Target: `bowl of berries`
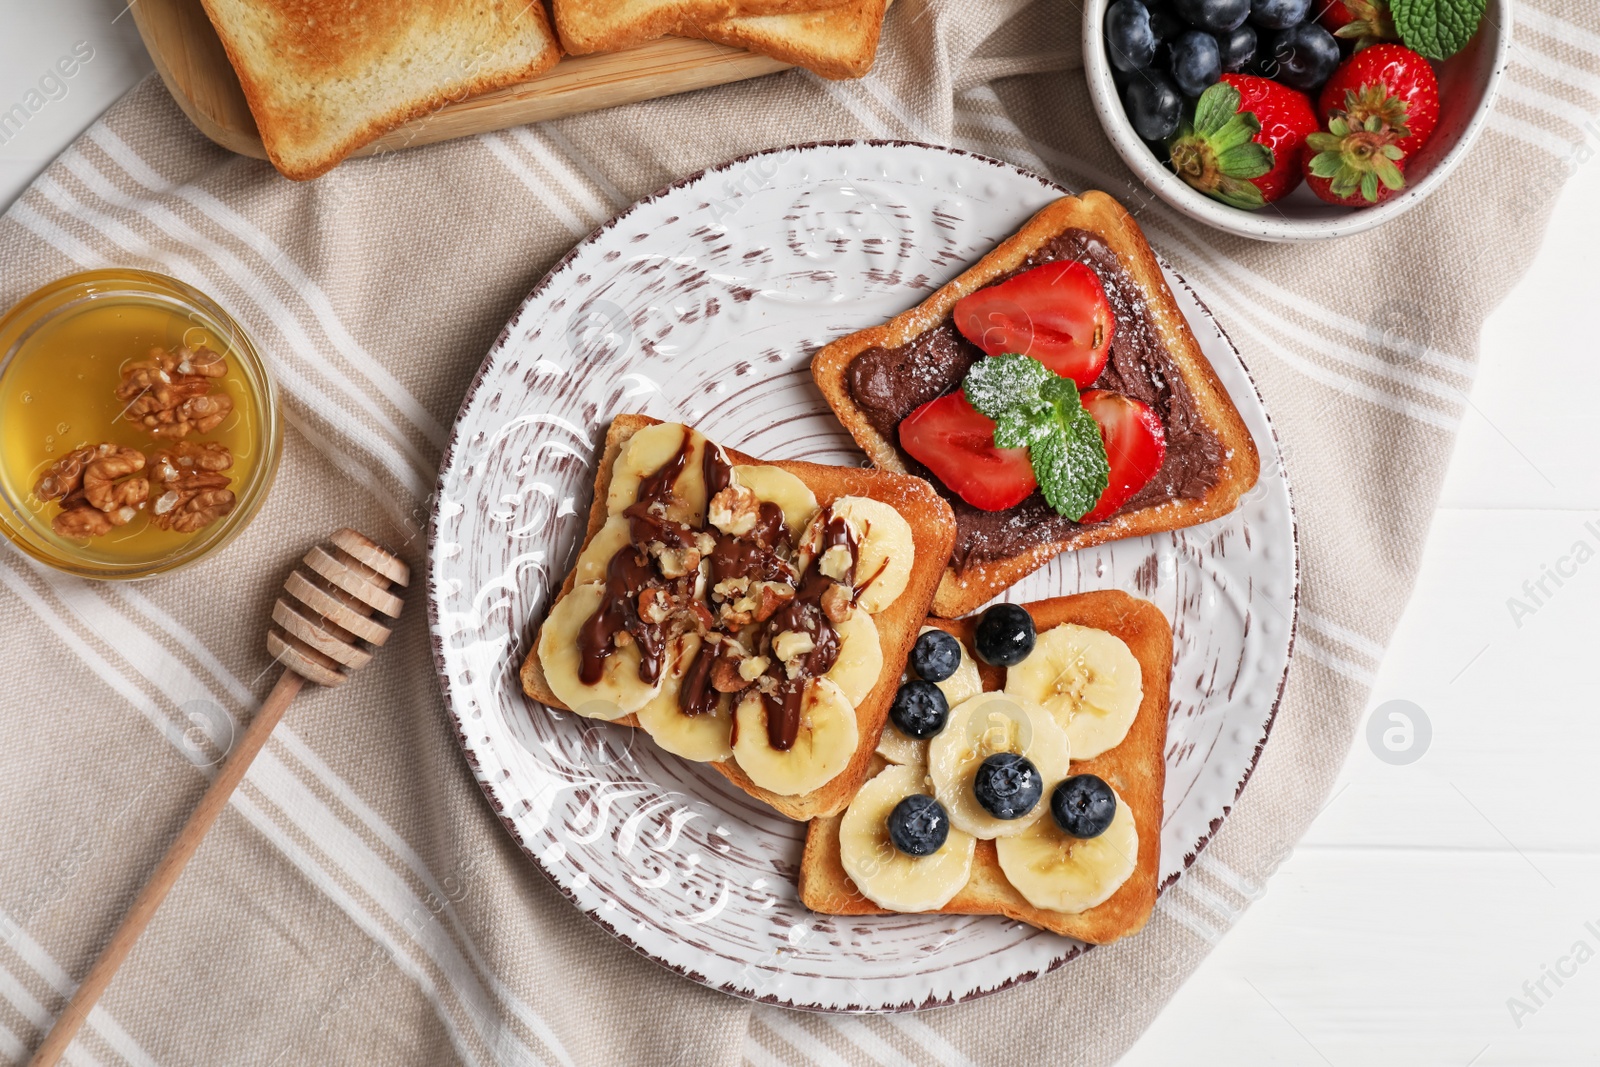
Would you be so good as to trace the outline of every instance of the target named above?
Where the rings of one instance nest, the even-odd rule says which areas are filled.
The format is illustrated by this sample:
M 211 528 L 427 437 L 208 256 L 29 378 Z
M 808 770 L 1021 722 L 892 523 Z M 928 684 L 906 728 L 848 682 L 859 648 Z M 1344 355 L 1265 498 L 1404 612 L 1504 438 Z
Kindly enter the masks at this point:
M 1192 218 L 1239 235 L 1278 241 L 1321 239 L 1366 231 L 1409 210 L 1441 184 L 1464 158 L 1487 119 L 1509 56 L 1510 0 L 1088 0 L 1084 6 L 1083 39 L 1088 86 L 1100 121 L 1126 164 L 1162 199 Z

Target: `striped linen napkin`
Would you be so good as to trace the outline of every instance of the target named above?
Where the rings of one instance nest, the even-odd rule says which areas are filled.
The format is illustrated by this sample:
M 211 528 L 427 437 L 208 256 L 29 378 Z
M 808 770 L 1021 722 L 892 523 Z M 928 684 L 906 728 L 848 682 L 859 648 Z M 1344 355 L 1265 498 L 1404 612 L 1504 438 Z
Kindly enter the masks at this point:
M 428 650 L 424 607 L 415 595 L 383 657 L 345 688 L 319 694 L 291 712 L 78 1040 L 74 1064 L 826 1064 L 992 1064 L 1021 1046 L 1038 1062 L 1108 1063 L 1124 1051 L 1254 896 L 1317 810 L 1349 747 L 1375 668 L 1408 592 L 1472 372 L 1481 319 L 1527 267 L 1562 179 L 1591 153 L 1600 93 L 1600 10 L 1585 0 L 1519 3 L 1510 76 L 1485 135 L 1456 176 L 1415 212 L 1374 234 L 1309 246 L 1273 246 L 1217 235 L 1140 197 L 1095 122 L 1081 74 L 1076 9 L 1050 0 L 902 0 L 891 13 L 875 74 L 859 82 L 829 83 L 799 72 L 362 161 L 301 186 L 203 139 L 153 79 L 133 90 L 54 164 L 0 220 L 0 304 L 68 271 L 117 264 L 169 272 L 213 295 L 248 327 L 279 369 L 289 427 L 281 473 L 262 514 L 224 554 L 186 572 L 136 585 L 86 583 L 43 570 L 7 548 L 0 560 L 0 1058 L 24 1061 L 208 782 L 186 753 L 184 731 L 195 714 L 245 723 L 271 680 L 261 632 L 280 578 L 308 545 L 346 523 L 393 544 L 420 570 L 424 522 L 440 451 L 466 385 L 510 313 L 548 267 L 606 217 L 671 180 L 739 154 L 796 141 L 873 136 L 937 142 L 1005 158 L 1077 188 L 1102 187 L 1131 201 L 1154 246 L 1197 285 L 1244 353 L 1280 432 L 1300 519 L 1304 607 L 1296 655 L 1272 741 L 1235 812 L 1142 933 L 1018 989 L 945 1010 L 896 1017 L 824 1018 L 729 999 L 670 974 L 589 924 L 520 854 L 485 805 L 448 728 Z M 1415 269 L 1365 272 L 1403 247 Z

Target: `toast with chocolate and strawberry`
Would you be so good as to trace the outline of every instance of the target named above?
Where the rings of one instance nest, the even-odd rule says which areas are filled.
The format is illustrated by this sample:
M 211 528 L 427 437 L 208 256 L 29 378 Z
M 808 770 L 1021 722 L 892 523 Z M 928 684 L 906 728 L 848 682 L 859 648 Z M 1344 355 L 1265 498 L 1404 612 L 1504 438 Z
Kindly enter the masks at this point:
M 817 352 L 811 373 L 834 412 L 878 468 L 926 477 L 952 506 L 956 525 L 955 548 L 933 604 L 934 614 L 953 618 L 970 611 L 1063 552 L 1124 538 L 1195 525 L 1228 513 L 1259 476 L 1259 457 L 1250 433 L 1201 350 L 1137 224 L 1113 198 L 1093 191 L 1051 203 L 972 267 L 917 306 L 886 323 L 844 337 Z
M 794 461 L 765 462 L 717 444 L 689 426 L 622 414 L 612 421 L 595 473 L 593 501 L 583 542 L 519 672 L 525 694 L 551 708 L 641 728 L 666 752 L 711 765 L 729 780 L 790 818 L 805 819 L 842 810 L 869 769 L 904 662 L 948 559 L 954 526 L 948 506 L 923 480 L 889 472 Z

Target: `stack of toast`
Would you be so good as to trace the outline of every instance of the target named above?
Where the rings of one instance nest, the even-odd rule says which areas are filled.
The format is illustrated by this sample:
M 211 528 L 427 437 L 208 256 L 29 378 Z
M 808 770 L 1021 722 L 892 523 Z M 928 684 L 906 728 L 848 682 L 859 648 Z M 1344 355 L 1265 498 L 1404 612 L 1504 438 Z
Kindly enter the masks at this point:
M 1228 513 L 1258 476 L 1254 442 L 1186 324 L 1137 225 L 1109 196 L 1091 193 L 1054 202 L 974 266 L 912 311 L 831 344 L 814 357 L 813 374 L 833 410 L 875 464 L 871 469 L 760 461 L 706 440 L 691 428 L 626 414 L 613 420 L 597 469 L 586 539 L 521 669 L 524 691 L 542 704 L 643 728 L 665 750 L 703 761 L 786 816 L 810 822 L 800 866 L 799 898 L 816 912 L 853 915 L 916 911 L 1005 916 L 1097 944 L 1140 930 L 1153 908 L 1159 877 L 1171 625 L 1153 604 L 1110 589 L 968 614 L 1059 553 L 1108 540 L 1191 525 Z M 1117 318 L 1094 390 L 1140 398 L 1168 442 L 1158 469 L 1107 517 L 1069 520 L 1038 513 L 1040 488 L 1014 505 L 981 513 L 904 450 L 895 421 L 948 393 L 983 356 L 951 333 L 951 310 L 963 296 L 1067 257 L 1093 269 Z
M 269 158 L 282 174 L 296 180 L 314 179 L 363 146 L 395 128 L 477 94 L 529 81 L 556 64 L 560 56 L 619 51 L 667 35 L 709 40 L 760 53 L 834 79 L 860 77 L 871 69 L 888 0 L 552 0 L 554 26 L 545 0 L 400 0 L 387 3 L 322 0 L 201 0 L 239 80 Z

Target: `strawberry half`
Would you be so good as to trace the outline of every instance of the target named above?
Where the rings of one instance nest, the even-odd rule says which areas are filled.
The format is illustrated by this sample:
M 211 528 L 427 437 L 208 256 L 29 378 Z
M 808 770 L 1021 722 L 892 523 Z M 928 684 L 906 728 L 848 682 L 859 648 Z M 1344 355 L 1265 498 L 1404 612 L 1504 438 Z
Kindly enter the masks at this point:
M 1203 93 L 1197 102 L 1192 122 L 1185 122 L 1168 143 L 1170 159 L 1178 175 L 1196 189 L 1233 206 L 1252 210 L 1284 197 L 1300 183 L 1299 155 L 1307 137 L 1320 127 L 1306 95 L 1267 78 L 1228 73 Z
M 1374 117 L 1397 136 L 1393 143 L 1408 158 L 1431 138 L 1440 117 L 1440 99 L 1437 77 L 1428 59 L 1400 44 L 1378 44 L 1355 53 L 1340 66 L 1325 85 L 1319 97 L 1317 115 L 1325 125 L 1336 110 L 1346 113 L 1351 128 L 1366 128 Z
M 1355 47 L 1359 50 L 1381 41 L 1392 41 L 1400 39 L 1387 0 L 1326 0 L 1317 17 L 1319 22 L 1338 38 L 1356 41 Z
M 1017 353 L 1033 357 L 1051 370 L 1085 388 L 1099 377 L 1107 361 L 1116 320 L 1099 278 L 1092 269 L 1079 261 L 1055 261 L 1017 274 L 1006 281 L 977 290 L 956 302 L 951 316 L 959 332 L 989 355 Z
M 905 451 L 929 469 L 940 481 L 967 503 L 984 511 L 1001 511 L 1019 504 L 1038 487 L 1028 448 L 1000 449 L 994 445 L 995 422 L 972 407 L 961 389 L 921 405 L 903 420 L 899 427 L 900 442 Z
M 1151 480 L 1159 470 L 1166 455 L 1166 444 L 1163 426 L 1153 409 L 1139 400 L 1107 390 L 1088 390 L 1081 395 L 1081 403 L 1099 425 L 1110 468 L 1110 482 L 1092 509 L 1078 521 L 1085 523 L 1097 522 L 1110 517 Z

